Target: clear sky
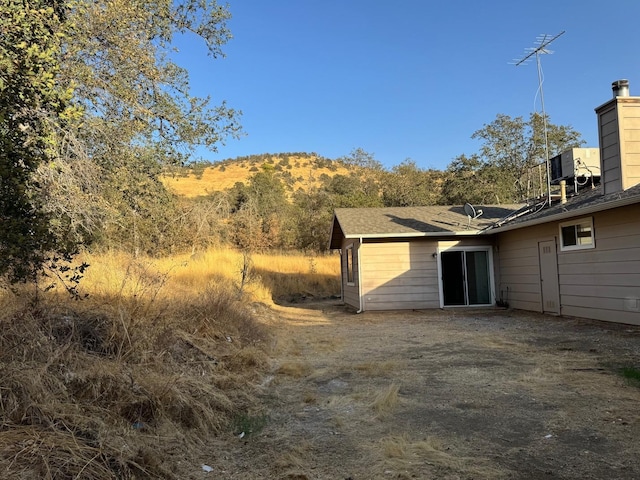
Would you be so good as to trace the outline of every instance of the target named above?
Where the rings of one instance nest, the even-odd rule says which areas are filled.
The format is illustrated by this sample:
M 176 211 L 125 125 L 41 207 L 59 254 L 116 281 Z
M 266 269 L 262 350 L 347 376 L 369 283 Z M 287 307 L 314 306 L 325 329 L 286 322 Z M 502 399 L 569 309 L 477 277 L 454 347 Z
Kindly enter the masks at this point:
M 388 168 L 410 158 L 421 167 L 443 169 L 458 155 L 476 153 L 481 145 L 470 136 L 500 113 L 527 118 L 532 111 L 541 111 L 536 62 L 516 67 L 508 62 L 524 57 L 539 35 L 566 32 L 549 46 L 553 54 L 541 56 L 545 109 L 554 124 L 569 124 L 581 133 L 589 146 L 597 146 L 597 127 L 594 109 L 611 98 L 611 82 L 628 78 L 631 95 L 640 95 L 640 0 L 538 0 L 532 3 L 518 0 L 228 0 L 233 19 L 228 23 L 234 37 L 225 47 L 226 59 L 211 59 L 196 38 L 181 39 L 175 61 L 189 70 L 193 94 L 211 96 L 215 104 L 223 100 L 243 113 L 240 121 L 246 134 L 239 140 L 230 139 L 215 153 L 199 151 L 202 159 L 213 161 L 258 153 L 313 152 L 334 159 L 362 147 Z

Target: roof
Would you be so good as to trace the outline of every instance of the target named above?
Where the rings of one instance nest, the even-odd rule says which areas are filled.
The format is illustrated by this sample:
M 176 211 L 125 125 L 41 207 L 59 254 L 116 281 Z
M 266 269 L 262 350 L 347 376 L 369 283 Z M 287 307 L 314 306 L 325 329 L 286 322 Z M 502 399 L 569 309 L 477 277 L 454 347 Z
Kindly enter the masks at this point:
M 546 202 L 534 206 L 526 207 L 517 212 L 510 218 L 506 218 L 485 230 L 489 233 L 496 233 L 554 221 L 563 220 L 636 203 L 640 203 L 640 184 L 624 191 L 603 195 L 601 188 L 585 190 L 576 195 L 567 198 L 567 202 L 563 204 L 558 201 L 552 203 L 551 207 L 546 208 Z
M 544 201 L 534 205 L 497 205 L 477 206 L 475 211 L 482 210 L 482 215 L 470 220 L 462 206 L 442 206 L 363 208 L 339 208 L 335 210 L 330 243 L 330 249 L 340 249 L 342 238 L 370 238 L 435 237 L 462 235 L 493 234 L 549 222 L 564 220 L 632 204 L 640 203 L 640 184 L 624 191 L 603 195 L 601 188 L 585 190 L 576 195 L 570 196 L 565 204 L 555 200 L 549 208 Z
M 462 235 L 474 235 L 519 210 L 524 205 L 489 205 L 485 206 L 476 206 L 476 211 L 482 210 L 482 214 L 476 218 L 470 220 L 462 206 L 387 207 L 379 208 L 339 208 L 335 210 L 330 245 L 330 249 L 340 249 L 342 237 L 347 238 L 384 238 Z

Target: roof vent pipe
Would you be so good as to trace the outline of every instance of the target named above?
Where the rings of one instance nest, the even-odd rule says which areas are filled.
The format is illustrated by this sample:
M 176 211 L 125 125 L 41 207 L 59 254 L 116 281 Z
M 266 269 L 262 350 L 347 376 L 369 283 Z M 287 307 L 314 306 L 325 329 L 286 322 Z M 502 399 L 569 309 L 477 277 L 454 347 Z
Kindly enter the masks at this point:
M 566 180 L 562 180 L 560 181 L 561 195 L 561 204 L 563 204 L 567 203 L 566 186 Z
M 615 81 L 612 83 L 613 97 L 629 97 L 629 81 L 625 79 Z

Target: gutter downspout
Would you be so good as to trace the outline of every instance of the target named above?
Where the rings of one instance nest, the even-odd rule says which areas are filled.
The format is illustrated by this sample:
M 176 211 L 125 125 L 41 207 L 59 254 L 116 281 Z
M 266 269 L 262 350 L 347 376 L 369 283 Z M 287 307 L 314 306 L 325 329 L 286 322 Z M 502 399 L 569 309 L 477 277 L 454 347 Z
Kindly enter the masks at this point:
M 359 239 L 359 243 L 357 256 L 358 268 L 358 285 L 359 301 L 360 307 L 356 314 L 362 313 L 364 310 L 364 303 L 362 293 L 362 286 L 361 263 L 361 249 L 363 242 L 362 236 Z
M 343 256 L 344 252 L 342 248 L 339 250 L 340 254 L 340 274 L 341 280 L 340 284 L 341 288 L 341 302 L 345 303 L 344 302 L 344 297 L 345 299 L 344 292 L 344 271 L 345 271 L 344 267 L 345 262 Z

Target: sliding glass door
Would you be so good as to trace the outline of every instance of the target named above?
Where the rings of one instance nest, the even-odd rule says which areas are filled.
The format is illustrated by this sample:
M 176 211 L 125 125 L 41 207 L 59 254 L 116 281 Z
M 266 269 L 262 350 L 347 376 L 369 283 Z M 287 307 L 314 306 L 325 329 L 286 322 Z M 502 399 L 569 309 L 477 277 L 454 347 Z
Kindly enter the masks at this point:
M 442 293 L 444 306 L 481 305 L 487 305 L 492 303 L 491 292 L 491 282 L 489 250 L 450 250 L 441 252 Z

